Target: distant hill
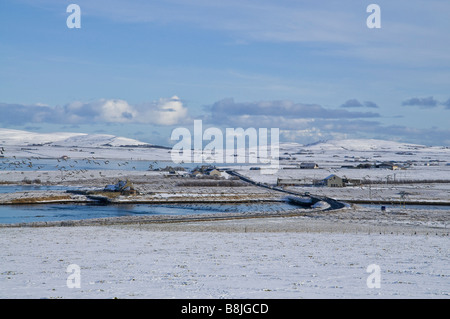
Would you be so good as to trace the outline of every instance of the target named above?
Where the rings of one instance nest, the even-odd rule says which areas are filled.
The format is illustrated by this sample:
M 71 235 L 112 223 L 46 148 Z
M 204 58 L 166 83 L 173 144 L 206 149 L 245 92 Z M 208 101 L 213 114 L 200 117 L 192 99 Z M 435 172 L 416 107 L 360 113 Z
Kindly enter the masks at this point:
M 0 145 L 34 146 L 41 145 L 48 145 L 68 147 L 118 147 L 122 146 L 145 147 L 160 147 L 151 144 L 128 138 L 122 137 L 118 137 L 113 135 L 101 134 L 71 133 L 66 132 L 44 133 L 37 133 L 25 131 L 0 128 Z
M 428 146 L 417 144 L 382 140 L 372 139 L 345 139 L 341 140 L 337 140 L 319 141 L 315 143 L 304 145 L 296 143 L 280 143 L 279 151 L 281 156 L 289 154 L 291 155 L 326 154 L 344 154 L 348 155 L 359 152 L 362 153 L 370 152 L 383 153 L 390 153 L 400 155 L 413 155 L 419 153 L 423 154 L 428 152 L 446 154 L 450 151 L 450 147 L 438 146 Z
M 361 151 L 381 151 L 385 150 L 390 151 L 395 151 L 416 150 L 426 148 L 426 146 L 422 145 L 383 140 L 371 139 L 346 139 L 344 140 L 338 140 L 322 141 L 312 144 L 303 146 L 305 149 L 312 150 L 338 150 Z
M 64 132 L 46 133 L 37 133 L 19 130 L 7 129 L 0 128 L 0 146 L 6 146 L 10 145 L 19 146 L 36 146 L 43 145 L 67 147 L 127 147 L 150 148 L 171 149 L 171 147 L 155 145 L 129 138 L 105 134 L 97 134 L 75 133 Z M 322 151 L 383 151 L 404 152 L 422 150 L 444 148 L 440 146 L 435 146 L 431 147 L 417 144 L 390 141 L 373 139 L 345 139 L 343 140 L 337 140 L 319 141 L 315 143 L 304 145 L 294 142 L 280 143 L 280 153 L 293 153 L 301 151 L 309 151 L 313 152 Z

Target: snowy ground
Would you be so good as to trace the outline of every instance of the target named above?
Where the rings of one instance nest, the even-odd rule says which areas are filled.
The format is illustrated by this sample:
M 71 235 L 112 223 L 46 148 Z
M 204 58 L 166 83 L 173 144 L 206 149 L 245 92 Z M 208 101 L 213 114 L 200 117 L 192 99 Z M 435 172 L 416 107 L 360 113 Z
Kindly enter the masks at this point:
M 356 209 L 348 209 L 339 213 L 329 214 L 318 213 L 295 218 L 270 218 L 182 223 L 99 226 L 24 228 L 0 228 L 0 298 L 239 298 L 450 298 L 450 255 L 448 231 L 448 216 L 443 212 L 439 215 L 427 215 L 427 211 L 385 215 Z M 367 279 L 371 274 L 366 271 L 368 266 L 374 264 L 380 266 L 380 288 L 368 288 Z M 72 273 L 67 273 L 67 267 L 74 264 L 80 266 L 80 288 L 69 288 L 66 281 Z
M 432 235 L 408 235 L 305 232 L 264 232 L 264 227 L 244 232 L 247 221 L 233 221 L 220 231 L 203 230 L 201 224 L 187 225 L 181 230 L 154 228 L 150 225 L 133 226 L 75 227 L 0 229 L 1 260 L 0 281 L 0 298 L 292 298 L 450 298 L 450 267 L 448 237 Z M 367 288 L 367 278 L 372 274 L 365 271 L 371 263 L 380 266 L 380 288 Z M 65 272 L 71 263 L 80 266 L 80 288 L 68 288 L 67 279 L 72 273 Z M 267 219 L 267 224 L 280 223 L 280 219 Z M 284 219 L 282 223 L 288 223 L 290 219 Z

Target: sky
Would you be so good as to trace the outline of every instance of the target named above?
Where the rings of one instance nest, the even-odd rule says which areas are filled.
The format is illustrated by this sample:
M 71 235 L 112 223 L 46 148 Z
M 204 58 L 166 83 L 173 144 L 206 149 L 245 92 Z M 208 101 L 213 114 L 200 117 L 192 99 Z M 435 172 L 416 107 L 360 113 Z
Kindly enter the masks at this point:
M 194 120 L 202 120 L 204 127 L 233 128 L 280 128 L 280 141 L 305 144 L 329 139 L 372 138 L 430 145 L 450 146 L 450 0 L 398 0 L 394 1 L 328 0 L 321 1 L 287 0 L 175 0 L 157 1 L 135 0 L 1 0 L 0 5 L 0 127 L 38 132 L 74 132 L 112 134 L 160 145 L 172 145 L 177 142 L 170 140 L 172 130 L 178 127 L 192 128 Z M 69 28 L 67 20 L 74 22 L 71 10 L 66 10 L 71 3 L 80 7 L 80 28 Z M 380 28 L 369 28 L 367 20 L 373 21 L 373 11 L 367 11 L 369 4 L 378 4 Z

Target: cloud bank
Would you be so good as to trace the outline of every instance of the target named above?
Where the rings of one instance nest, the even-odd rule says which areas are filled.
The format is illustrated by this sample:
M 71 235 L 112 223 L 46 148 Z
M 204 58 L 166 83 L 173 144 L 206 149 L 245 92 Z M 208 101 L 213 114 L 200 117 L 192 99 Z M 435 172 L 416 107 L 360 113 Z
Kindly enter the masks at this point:
M 433 128 L 425 129 L 409 127 L 402 125 L 386 125 L 382 123 L 383 116 L 378 113 L 356 111 L 345 109 L 331 109 L 315 104 L 308 104 L 296 103 L 288 100 L 276 101 L 242 102 L 237 102 L 232 99 L 225 99 L 205 108 L 208 114 L 203 117 L 204 123 L 228 127 L 253 127 L 280 128 L 281 140 L 303 143 L 309 143 L 325 139 L 364 138 L 374 138 L 390 140 L 401 140 L 407 142 L 415 142 L 419 144 L 438 145 L 450 145 L 450 129 L 443 129 Z M 368 101 L 362 103 L 352 98 L 345 103 L 347 108 L 358 107 L 364 107 L 375 108 L 376 103 Z
M 162 98 L 157 101 L 144 103 L 137 105 L 131 105 L 126 101 L 118 99 L 101 99 L 89 102 L 83 102 L 77 101 L 61 106 L 52 107 L 43 105 L 28 105 L 0 103 L 0 111 L 3 116 L 0 117 L 0 124 L 7 125 L 23 125 L 27 123 L 82 124 L 128 123 L 133 124 L 175 125 L 184 123 L 188 118 L 188 111 L 181 100 L 176 96 L 169 98 Z
M 254 118 L 254 124 L 267 122 L 283 124 L 290 126 L 288 122 L 293 122 L 304 121 L 310 119 L 350 119 L 373 118 L 381 117 L 378 113 L 368 112 L 359 112 L 336 109 L 328 109 L 316 104 L 309 104 L 297 103 L 287 100 L 272 101 L 246 102 L 237 103 L 232 99 L 223 99 L 206 108 L 211 113 L 210 120 L 215 123 L 220 123 L 247 122 Z
M 327 108 L 317 104 L 300 103 L 289 100 L 238 102 L 231 98 L 227 98 L 204 107 L 202 116 L 195 118 L 202 119 L 205 126 L 224 128 L 228 127 L 235 128 L 280 128 L 281 140 L 302 143 L 309 143 L 325 139 L 360 138 L 375 138 L 435 145 L 450 145 L 450 129 L 441 129 L 435 128 L 423 129 L 397 125 L 386 125 L 382 123 L 384 117 L 376 112 L 362 110 L 357 108 L 375 108 L 375 103 L 370 101 L 360 102 L 354 98 L 335 108 Z M 169 130 L 179 126 L 190 127 L 194 119 L 189 113 L 189 109 L 180 98 L 174 96 L 170 98 L 161 98 L 155 101 L 133 105 L 124 100 L 116 99 L 101 99 L 89 102 L 77 101 L 61 106 L 52 107 L 40 104 L 28 105 L 0 103 L 0 126 L 34 126 L 46 123 L 74 126 L 85 124 L 94 125 L 103 130 L 110 123 L 123 123 L 131 130 L 142 130 L 142 126 L 138 127 L 134 124 L 164 127 Z M 429 98 L 413 98 L 403 101 L 404 106 L 434 107 L 440 104 L 444 105 L 446 110 L 450 110 L 450 100 L 441 103 L 431 97 Z

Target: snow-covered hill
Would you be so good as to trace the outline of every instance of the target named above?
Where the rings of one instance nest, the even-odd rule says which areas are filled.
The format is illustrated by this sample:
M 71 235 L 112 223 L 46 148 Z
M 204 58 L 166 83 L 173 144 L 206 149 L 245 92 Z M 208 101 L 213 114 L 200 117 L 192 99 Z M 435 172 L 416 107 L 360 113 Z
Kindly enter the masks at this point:
M 294 154 L 297 152 L 328 153 L 336 152 L 340 153 L 351 152 L 387 152 L 408 154 L 418 152 L 437 151 L 442 150 L 448 154 L 449 149 L 447 147 L 439 146 L 428 146 L 417 144 L 399 142 L 373 139 L 346 139 L 344 140 L 338 140 L 320 141 L 312 144 L 304 145 L 293 143 L 280 143 L 280 154 L 288 153 L 289 154 Z
M 425 148 L 426 146 L 422 145 L 390 141 L 373 139 L 348 139 L 344 140 L 335 140 L 319 142 L 312 145 L 306 145 L 305 148 L 311 150 L 339 150 L 362 151 L 382 151 L 384 150 L 395 151 L 416 150 Z
M 5 146 L 11 145 L 20 146 L 28 146 L 47 145 L 73 147 L 93 147 L 112 146 L 116 147 L 121 146 L 139 146 L 146 145 L 150 146 L 150 144 L 136 140 L 123 137 L 118 137 L 113 135 L 101 134 L 71 133 L 64 132 L 46 133 L 36 133 L 25 131 L 0 128 L 0 145 Z
M 151 144 L 128 138 L 105 134 L 93 134 L 66 132 L 39 133 L 17 130 L 0 128 L 0 145 L 6 146 L 8 145 L 25 146 L 48 145 L 72 147 L 92 147 L 111 146 L 115 147 L 122 146 L 151 146 Z M 410 151 L 423 149 L 429 147 L 422 145 L 382 140 L 370 139 L 348 139 L 344 140 L 339 140 L 321 141 L 316 143 L 304 145 L 293 142 L 287 143 L 280 143 L 280 150 L 289 151 L 301 150 L 322 151 L 346 150 L 351 151 Z
M 122 137 L 117 137 L 112 135 L 98 134 L 87 134 L 81 135 L 73 136 L 61 141 L 52 144 L 58 144 L 64 146 L 90 147 L 109 146 L 117 147 L 124 146 L 135 146 L 150 145 L 150 144 L 138 141 L 133 139 Z
M 88 153 L 95 152 L 96 156 L 102 156 L 106 158 L 121 158 L 125 157 L 156 160 L 171 160 L 170 153 L 170 147 L 163 147 L 124 137 L 118 137 L 113 135 L 59 132 L 53 133 L 37 133 L 19 130 L 5 129 L 0 128 L 0 146 L 8 151 L 1 155 L 21 157 L 27 156 L 52 157 L 69 156 L 74 158 L 86 155 L 78 150 L 71 150 L 77 148 L 90 149 Z M 364 159 L 371 161 L 375 160 L 380 161 L 427 161 L 431 159 L 442 161 L 446 161 L 450 155 L 450 148 L 439 146 L 429 146 L 373 139 L 349 139 L 345 140 L 339 140 L 321 141 L 313 144 L 305 145 L 293 142 L 285 143 L 280 143 L 279 153 L 282 158 L 295 157 L 299 161 L 313 161 L 322 163 L 341 162 L 343 166 L 348 157 Z M 122 146 L 127 146 L 127 152 L 123 152 Z

